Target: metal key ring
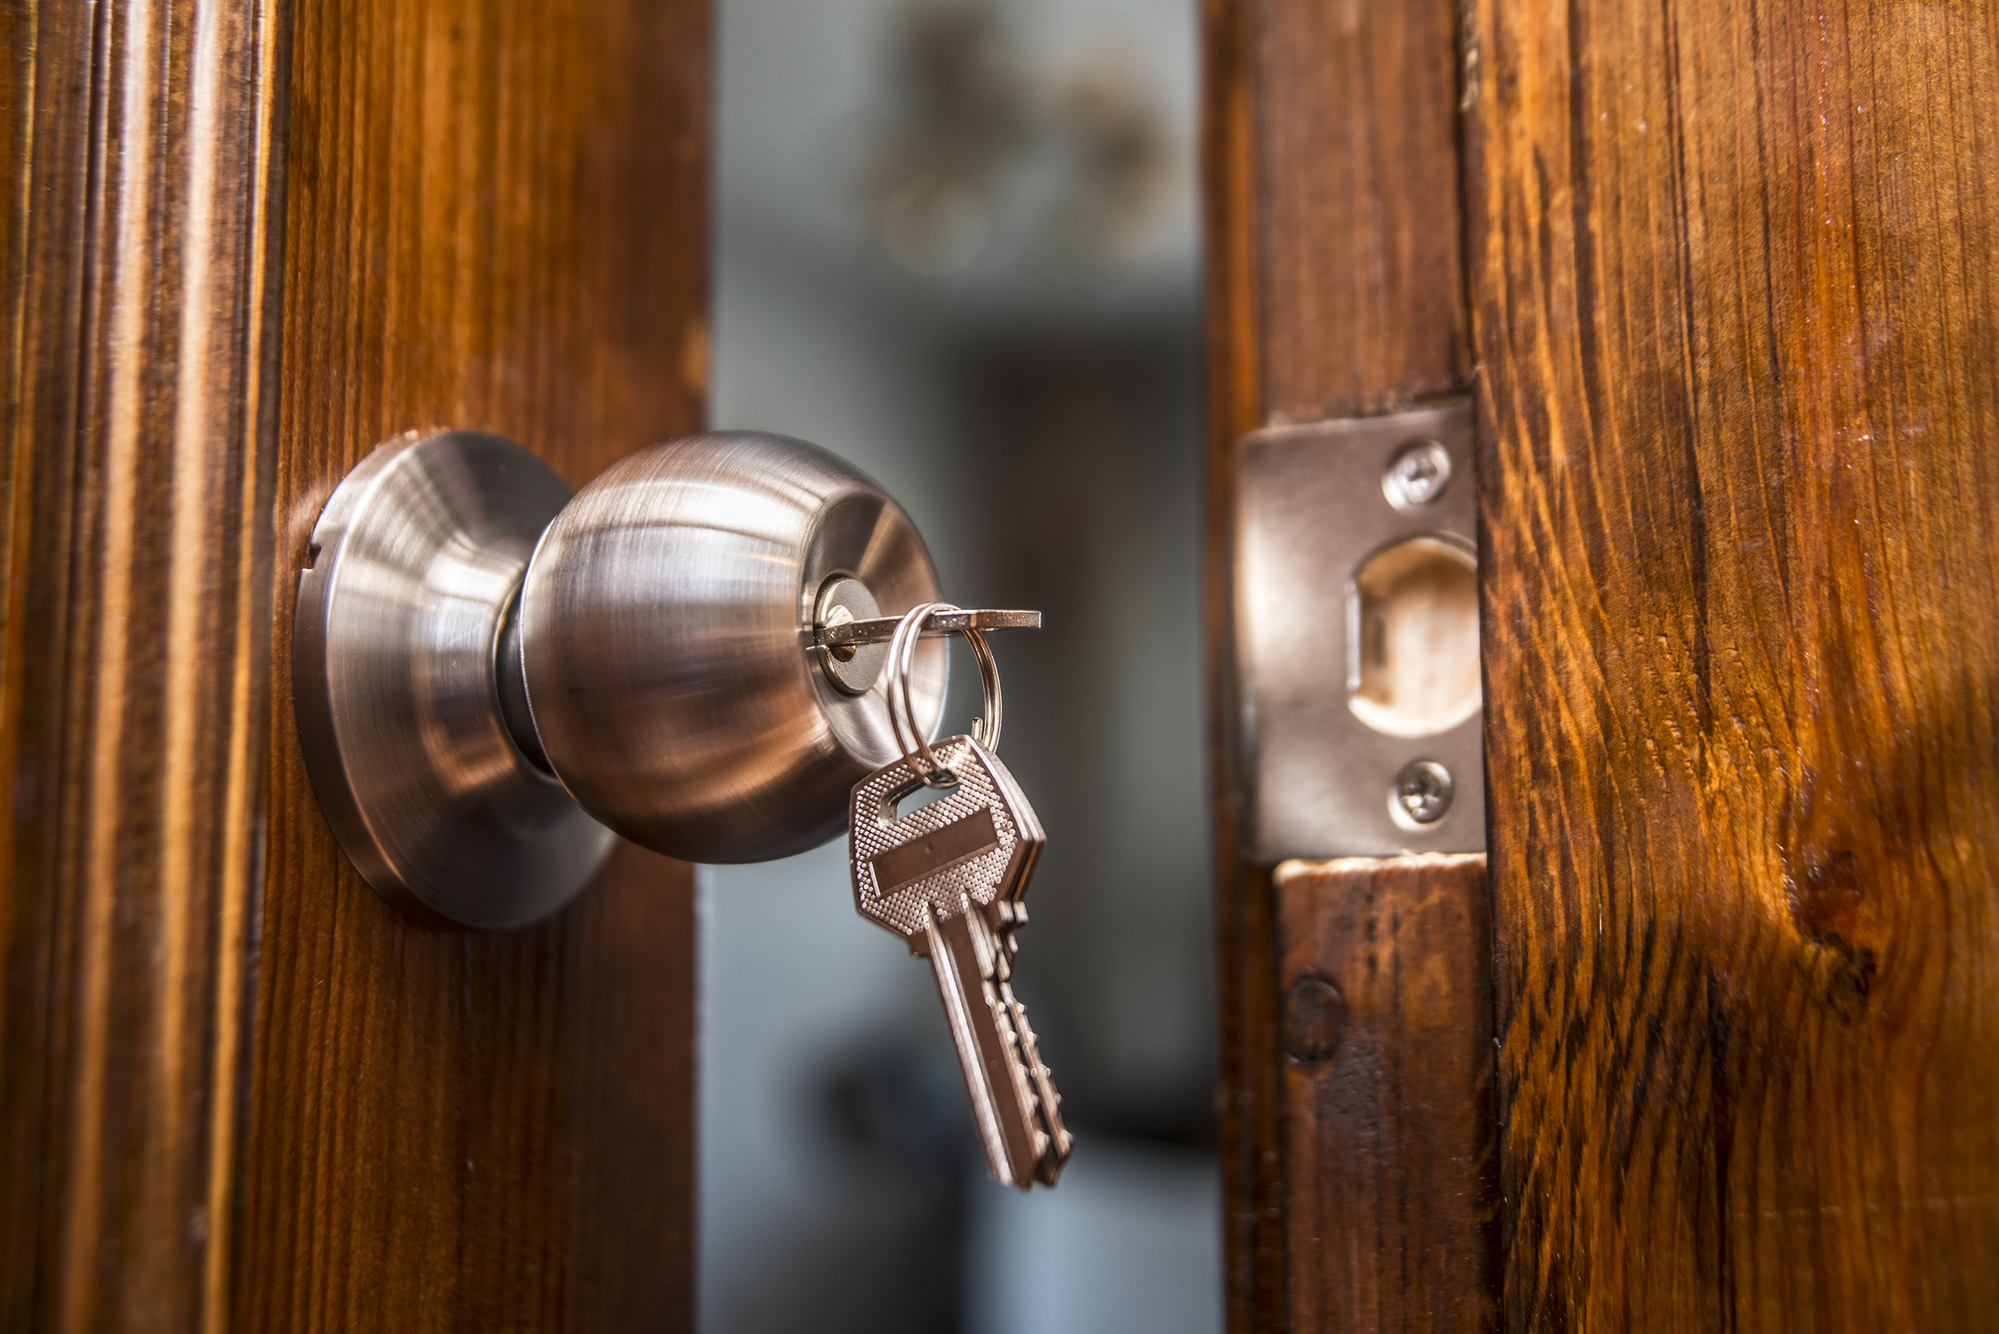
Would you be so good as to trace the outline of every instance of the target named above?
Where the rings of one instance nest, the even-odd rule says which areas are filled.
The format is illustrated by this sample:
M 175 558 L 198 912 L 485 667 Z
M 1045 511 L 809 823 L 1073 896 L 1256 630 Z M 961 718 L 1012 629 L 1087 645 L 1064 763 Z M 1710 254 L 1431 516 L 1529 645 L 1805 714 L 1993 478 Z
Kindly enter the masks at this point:
M 905 760 L 927 786 L 940 789 L 954 786 L 958 779 L 934 754 L 915 716 L 910 682 L 914 661 L 914 651 L 924 625 L 934 614 L 961 610 L 953 604 L 935 602 L 916 605 L 903 615 L 891 637 L 886 662 L 888 703 L 892 730 Z M 990 749 L 996 749 L 1003 713 L 1001 687 L 995 659 L 981 631 L 969 628 L 963 631 L 971 643 L 980 668 L 984 708 L 982 718 L 973 724 L 972 736 Z
M 975 627 L 966 627 L 958 632 L 965 634 L 974 652 L 981 674 L 984 716 L 972 724 L 972 735 L 990 751 L 996 753 L 1003 716 L 1003 694 L 995 658 L 983 633 Z M 900 688 L 901 716 L 892 720 L 906 724 L 908 735 L 921 743 L 921 729 L 914 715 L 910 683 L 914 646 L 924 626 L 932 616 L 962 610 L 951 604 L 940 603 L 929 606 L 920 619 L 906 616 L 912 623 L 908 636 L 900 648 L 891 647 L 890 661 L 898 663 L 900 671 L 891 675 L 891 686 Z M 934 762 L 934 756 L 924 746 L 924 757 Z M 905 756 L 909 756 L 910 748 L 903 744 Z
M 936 781 L 937 775 L 949 773 L 937 760 L 923 736 L 923 729 L 915 720 L 910 696 L 909 677 L 913 669 L 914 642 L 920 637 L 920 625 L 933 613 L 951 605 L 941 602 L 927 602 L 911 607 L 899 621 L 890 639 L 884 665 L 890 722 L 896 743 L 905 760 L 930 787 L 946 787 L 951 783 Z

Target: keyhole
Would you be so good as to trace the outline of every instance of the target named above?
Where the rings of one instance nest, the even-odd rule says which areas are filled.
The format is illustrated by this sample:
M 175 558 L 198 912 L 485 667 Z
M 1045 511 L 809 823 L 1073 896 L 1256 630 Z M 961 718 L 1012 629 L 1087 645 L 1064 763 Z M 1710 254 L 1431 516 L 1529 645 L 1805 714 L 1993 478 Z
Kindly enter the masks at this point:
M 1456 544 L 1440 538 L 1418 536 L 1371 555 L 1355 576 L 1350 621 L 1355 647 L 1350 664 L 1350 705 L 1357 716 L 1379 731 L 1398 736 L 1426 736 L 1447 730 L 1475 712 L 1480 702 L 1477 585 L 1473 555 Z

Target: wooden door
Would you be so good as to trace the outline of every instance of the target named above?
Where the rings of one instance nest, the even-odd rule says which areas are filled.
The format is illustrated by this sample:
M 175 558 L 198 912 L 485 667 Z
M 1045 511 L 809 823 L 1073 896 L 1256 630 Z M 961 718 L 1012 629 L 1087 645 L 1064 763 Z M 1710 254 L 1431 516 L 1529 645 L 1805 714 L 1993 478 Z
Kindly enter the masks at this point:
M 1989 4 L 1863 7 L 1733 0 L 1333 4 L 1302 0 L 1208 2 L 1214 661 L 1224 669 L 1235 442 L 1260 425 L 1379 413 L 1444 393 L 1477 402 L 1489 868 L 1396 860 L 1260 867 L 1235 851 L 1232 776 L 1223 774 L 1220 897 L 1232 1329 L 1977 1329 L 1999 1302 L 1999 866 L 1992 847 L 1999 824 L 1999 282 L 1999 11 Z M 1230 682 L 1220 670 L 1218 754 L 1230 754 Z M 1296 990 L 1319 978 L 1340 1002 Z
M 485 427 L 529 443 L 578 485 L 619 455 L 702 424 L 708 18 L 700 0 L 212 0 L 107 0 L 0 7 L 12 190 L 2 211 L 6 265 L 4 629 L 0 629 L 0 950 L 0 1327 L 28 1330 L 684 1329 L 692 1326 L 693 936 L 688 869 L 627 848 L 573 906 L 539 927 L 498 935 L 431 930 L 399 916 L 355 877 L 321 818 L 296 751 L 289 686 L 290 609 L 312 519 L 339 478 L 380 440 L 415 427 Z

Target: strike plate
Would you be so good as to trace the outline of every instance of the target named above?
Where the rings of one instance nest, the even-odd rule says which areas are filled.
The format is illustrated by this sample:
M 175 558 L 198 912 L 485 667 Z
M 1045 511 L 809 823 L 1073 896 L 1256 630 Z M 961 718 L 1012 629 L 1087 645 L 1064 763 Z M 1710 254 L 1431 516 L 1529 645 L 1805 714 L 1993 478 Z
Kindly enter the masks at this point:
M 1476 614 L 1469 574 L 1477 552 L 1472 407 L 1463 401 L 1405 413 L 1256 431 L 1239 441 L 1235 459 L 1234 679 L 1239 713 L 1237 774 L 1248 850 L 1255 861 L 1485 850 L 1483 757 L 1476 666 Z M 1440 584 L 1454 597 L 1455 620 L 1429 614 L 1448 600 L 1431 596 L 1420 570 L 1409 585 L 1417 628 L 1396 640 L 1404 670 L 1428 627 L 1451 642 L 1461 669 L 1469 651 L 1469 691 L 1448 708 L 1410 716 L 1382 705 L 1368 671 L 1386 671 L 1388 631 L 1372 620 L 1363 625 L 1362 569 L 1393 571 L 1409 551 L 1414 558 L 1461 562 Z

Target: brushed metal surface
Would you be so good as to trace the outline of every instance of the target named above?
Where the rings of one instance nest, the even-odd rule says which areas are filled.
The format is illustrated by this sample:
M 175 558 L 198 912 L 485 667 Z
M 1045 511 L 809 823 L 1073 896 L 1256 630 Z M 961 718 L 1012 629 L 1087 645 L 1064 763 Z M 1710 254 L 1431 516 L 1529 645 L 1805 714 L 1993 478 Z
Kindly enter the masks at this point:
M 858 695 L 843 692 L 822 672 L 812 630 L 816 603 L 826 580 L 841 573 L 861 580 L 885 615 L 937 598 L 937 578 L 920 535 L 901 508 L 872 480 L 825 450 L 793 438 L 720 431 L 654 445 L 615 464 L 581 490 L 542 535 L 523 584 L 518 617 L 523 669 L 534 727 L 555 775 L 586 810 L 620 834 L 672 856 L 709 863 L 763 860 L 805 850 L 844 831 L 849 791 L 859 779 L 900 756 L 890 728 L 883 678 Z M 926 736 L 942 713 L 946 644 L 926 639 L 917 650 L 912 683 Z
M 1408 412 L 1256 431 L 1237 447 L 1234 673 L 1240 717 L 1237 779 L 1247 812 L 1248 850 L 1257 861 L 1421 852 L 1466 853 L 1485 850 L 1482 709 L 1429 736 L 1394 735 L 1371 725 L 1353 703 L 1355 576 L 1369 556 L 1408 539 L 1436 538 L 1467 554 L 1476 551 L 1476 490 L 1473 484 L 1471 406 L 1462 401 Z M 1392 803 L 1401 771 L 1415 760 L 1442 764 L 1453 782 L 1448 808 L 1428 824 L 1398 817 Z
M 568 486 L 531 452 L 501 437 L 468 430 L 402 437 L 379 447 L 336 488 L 313 529 L 313 565 L 301 574 L 294 630 L 294 700 L 302 751 L 316 793 L 346 853 L 368 883 L 390 901 L 418 915 L 489 929 L 522 925 L 557 909 L 587 882 L 612 848 L 613 834 L 584 813 L 556 781 L 530 764 L 510 738 L 497 710 L 494 649 L 501 615 L 544 528 L 569 498 Z

